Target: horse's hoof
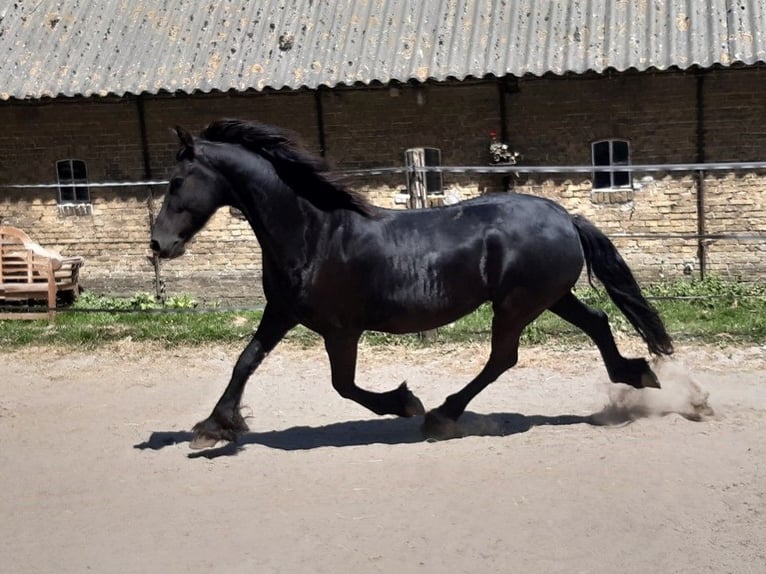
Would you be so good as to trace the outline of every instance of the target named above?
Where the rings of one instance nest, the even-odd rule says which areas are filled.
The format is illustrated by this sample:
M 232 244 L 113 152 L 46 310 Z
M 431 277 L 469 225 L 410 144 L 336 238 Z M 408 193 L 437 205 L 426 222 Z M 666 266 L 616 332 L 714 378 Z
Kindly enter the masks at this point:
M 195 433 L 189 445 L 191 449 L 195 450 L 199 450 L 214 447 L 219 441 L 219 439 L 207 436 L 201 433 Z
M 419 416 L 425 414 L 425 409 L 422 403 L 408 388 L 406 382 L 404 382 L 399 386 L 398 391 L 402 396 L 402 416 L 407 417 Z
M 236 441 L 240 434 L 247 431 L 248 427 L 241 415 L 237 412 L 232 419 L 225 419 L 215 413 L 208 418 L 196 424 L 192 429 L 193 437 L 190 443 L 190 448 L 195 449 L 201 449 L 214 447 L 217 443 L 222 441 L 231 442 Z
M 643 373 L 641 377 L 641 383 L 643 388 L 661 388 L 660 383 L 656 375 L 653 371 L 649 370 L 649 371 Z
M 614 382 L 627 384 L 637 389 L 648 388 L 661 388 L 658 378 L 649 365 L 645 358 L 636 358 L 634 359 L 627 359 L 617 372 L 610 372 L 610 379 Z
M 426 439 L 433 441 L 446 440 L 456 438 L 461 438 L 465 435 L 457 421 L 453 420 L 441 413 L 437 408 L 426 413 L 421 430 Z

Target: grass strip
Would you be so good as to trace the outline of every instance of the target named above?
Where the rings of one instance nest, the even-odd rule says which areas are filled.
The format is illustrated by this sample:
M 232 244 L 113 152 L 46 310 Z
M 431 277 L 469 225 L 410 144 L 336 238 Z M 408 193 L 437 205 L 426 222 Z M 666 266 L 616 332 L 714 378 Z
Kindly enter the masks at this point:
M 237 343 L 249 339 L 260 321 L 261 311 L 229 311 L 198 308 L 190 296 L 173 297 L 162 307 L 145 293 L 129 298 L 116 298 L 84 293 L 68 312 L 60 312 L 54 325 L 43 321 L 0 321 L 0 348 L 8 349 L 31 345 L 46 345 L 80 348 L 90 348 L 125 340 L 156 343 L 166 346 Z M 766 285 L 726 281 L 715 277 L 700 281 L 665 282 L 647 286 L 644 291 L 661 314 L 668 330 L 677 341 L 693 341 L 703 343 L 738 343 L 759 344 L 766 340 Z M 418 334 L 398 336 L 368 331 L 363 337 L 370 344 L 421 346 L 467 342 L 483 342 L 489 339 L 492 313 L 490 305 L 484 305 L 471 314 L 424 336 Z M 584 334 L 547 311 L 525 330 L 521 343 L 531 344 L 587 342 Z M 613 329 L 618 332 L 632 333 L 632 328 L 611 302 L 603 289 L 578 288 L 575 294 L 588 304 L 603 309 L 608 315 Z M 301 326 L 288 333 L 288 340 L 304 346 L 311 346 L 320 343 L 320 337 Z

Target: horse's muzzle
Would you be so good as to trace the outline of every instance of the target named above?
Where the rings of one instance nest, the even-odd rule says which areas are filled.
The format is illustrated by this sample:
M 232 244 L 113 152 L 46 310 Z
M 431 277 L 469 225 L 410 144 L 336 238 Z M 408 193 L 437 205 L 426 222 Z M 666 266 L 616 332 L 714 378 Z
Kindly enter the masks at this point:
M 154 237 L 150 241 L 150 248 L 154 254 L 163 259 L 173 259 L 179 257 L 185 253 L 185 246 L 183 241 L 179 239 L 173 242 L 169 245 L 164 245 Z

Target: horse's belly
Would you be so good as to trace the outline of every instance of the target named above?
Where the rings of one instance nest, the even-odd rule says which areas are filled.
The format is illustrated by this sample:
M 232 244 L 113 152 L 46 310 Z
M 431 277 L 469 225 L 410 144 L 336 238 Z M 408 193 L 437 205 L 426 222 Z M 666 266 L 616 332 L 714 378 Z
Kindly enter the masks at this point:
M 371 318 L 364 327 L 365 330 L 371 330 L 395 334 L 413 333 L 431 330 L 446 325 L 455 321 L 475 310 L 482 302 L 480 301 L 469 307 L 465 306 L 424 311 L 423 309 L 415 309 L 410 312 L 403 312 L 393 313 L 386 317 L 377 316 Z
M 365 311 L 366 329 L 395 333 L 415 332 L 432 329 L 452 322 L 471 312 L 488 299 L 484 283 L 479 276 L 473 277 L 465 275 L 448 278 L 438 275 L 428 278 L 422 278 L 391 285 L 386 289 L 375 288 L 369 292 Z

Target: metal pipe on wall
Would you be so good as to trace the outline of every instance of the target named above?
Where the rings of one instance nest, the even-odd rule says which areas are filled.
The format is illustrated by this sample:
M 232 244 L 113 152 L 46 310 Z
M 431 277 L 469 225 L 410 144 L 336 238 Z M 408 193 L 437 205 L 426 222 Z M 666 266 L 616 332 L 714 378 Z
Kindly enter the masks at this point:
M 705 241 L 706 229 L 705 196 L 705 171 L 701 169 L 697 173 L 697 191 L 696 198 L 697 220 L 697 234 L 699 238 L 697 242 L 697 256 L 699 263 L 700 279 L 704 279 L 706 274 L 707 245 Z M 706 156 L 705 149 L 705 105 L 704 94 L 705 76 L 704 72 L 698 72 L 696 76 L 696 136 L 697 154 L 696 161 L 700 164 L 705 163 Z

